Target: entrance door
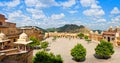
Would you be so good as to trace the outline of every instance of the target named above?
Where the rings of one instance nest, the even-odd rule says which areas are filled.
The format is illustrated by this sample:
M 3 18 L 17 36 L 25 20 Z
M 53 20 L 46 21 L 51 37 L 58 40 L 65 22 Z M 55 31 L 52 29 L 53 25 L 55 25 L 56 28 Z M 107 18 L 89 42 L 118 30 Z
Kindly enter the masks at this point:
M 108 37 L 108 42 L 110 42 L 110 37 Z

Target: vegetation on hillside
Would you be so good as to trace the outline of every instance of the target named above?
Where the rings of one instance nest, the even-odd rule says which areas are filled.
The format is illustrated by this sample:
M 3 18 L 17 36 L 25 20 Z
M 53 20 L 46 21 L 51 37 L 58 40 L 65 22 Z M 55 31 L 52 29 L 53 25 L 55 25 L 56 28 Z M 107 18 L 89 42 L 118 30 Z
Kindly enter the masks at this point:
M 75 24 L 67 24 L 63 26 L 58 28 L 48 28 L 47 31 L 54 32 L 54 31 L 63 32 L 75 33 L 82 32 L 82 33 L 85 32 L 86 33 L 90 31 L 90 30 L 85 27 L 86 26 L 81 25 L 79 26 Z
M 58 29 L 59 32 L 72 32 L 77 29 L 79 29 L 79 26 L 74 24 L 67 24 L 59 28 Z

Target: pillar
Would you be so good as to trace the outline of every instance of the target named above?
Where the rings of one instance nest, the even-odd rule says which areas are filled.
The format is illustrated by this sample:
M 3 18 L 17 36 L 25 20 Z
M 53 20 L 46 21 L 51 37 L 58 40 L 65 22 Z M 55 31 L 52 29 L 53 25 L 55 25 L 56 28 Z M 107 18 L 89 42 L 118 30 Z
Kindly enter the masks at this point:
M 20 50 L 20 47 L 18 43 L 18 50 Z
M 25 46 L 25 52 L 26 50 L 26 44 Z
M 4 49 L 3 42 L 2 45 L 1 49 Z

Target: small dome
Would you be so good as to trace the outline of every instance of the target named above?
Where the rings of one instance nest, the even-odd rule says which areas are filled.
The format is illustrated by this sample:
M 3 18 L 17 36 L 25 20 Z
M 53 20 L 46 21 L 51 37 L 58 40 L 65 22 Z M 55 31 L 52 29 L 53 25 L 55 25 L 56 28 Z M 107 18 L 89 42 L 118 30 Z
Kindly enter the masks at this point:
M 119 26 L 116 26 L 116 28 L 119 28 Z
M 95 34 L 98 34 L 98 31 L 95 31 Z
M 28 37 L 26 33 L 22 33 L 19 38 L 20 39 L 28 39 Z
M 5 34 L 4 33 L 0 33 L 0 39 L 2 40 L 6 38 Z
M 103 34 L 103 31 L 100 33 Z
M 108 27 L 111 28 L 112 28 L 112 26 Z
M 57 33 L 57 31 L 53 32 L 56 33 Z
M 93 33 L 93 31 L 90 31 L 90 33 Z

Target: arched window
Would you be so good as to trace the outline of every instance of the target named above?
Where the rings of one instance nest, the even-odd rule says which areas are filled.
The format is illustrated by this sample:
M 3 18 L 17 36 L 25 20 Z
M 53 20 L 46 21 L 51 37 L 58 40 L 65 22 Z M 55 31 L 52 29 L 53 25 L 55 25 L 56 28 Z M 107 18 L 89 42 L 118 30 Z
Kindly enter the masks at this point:
M 2 22 L 0 22 L 0 25 L 2 25 Z

